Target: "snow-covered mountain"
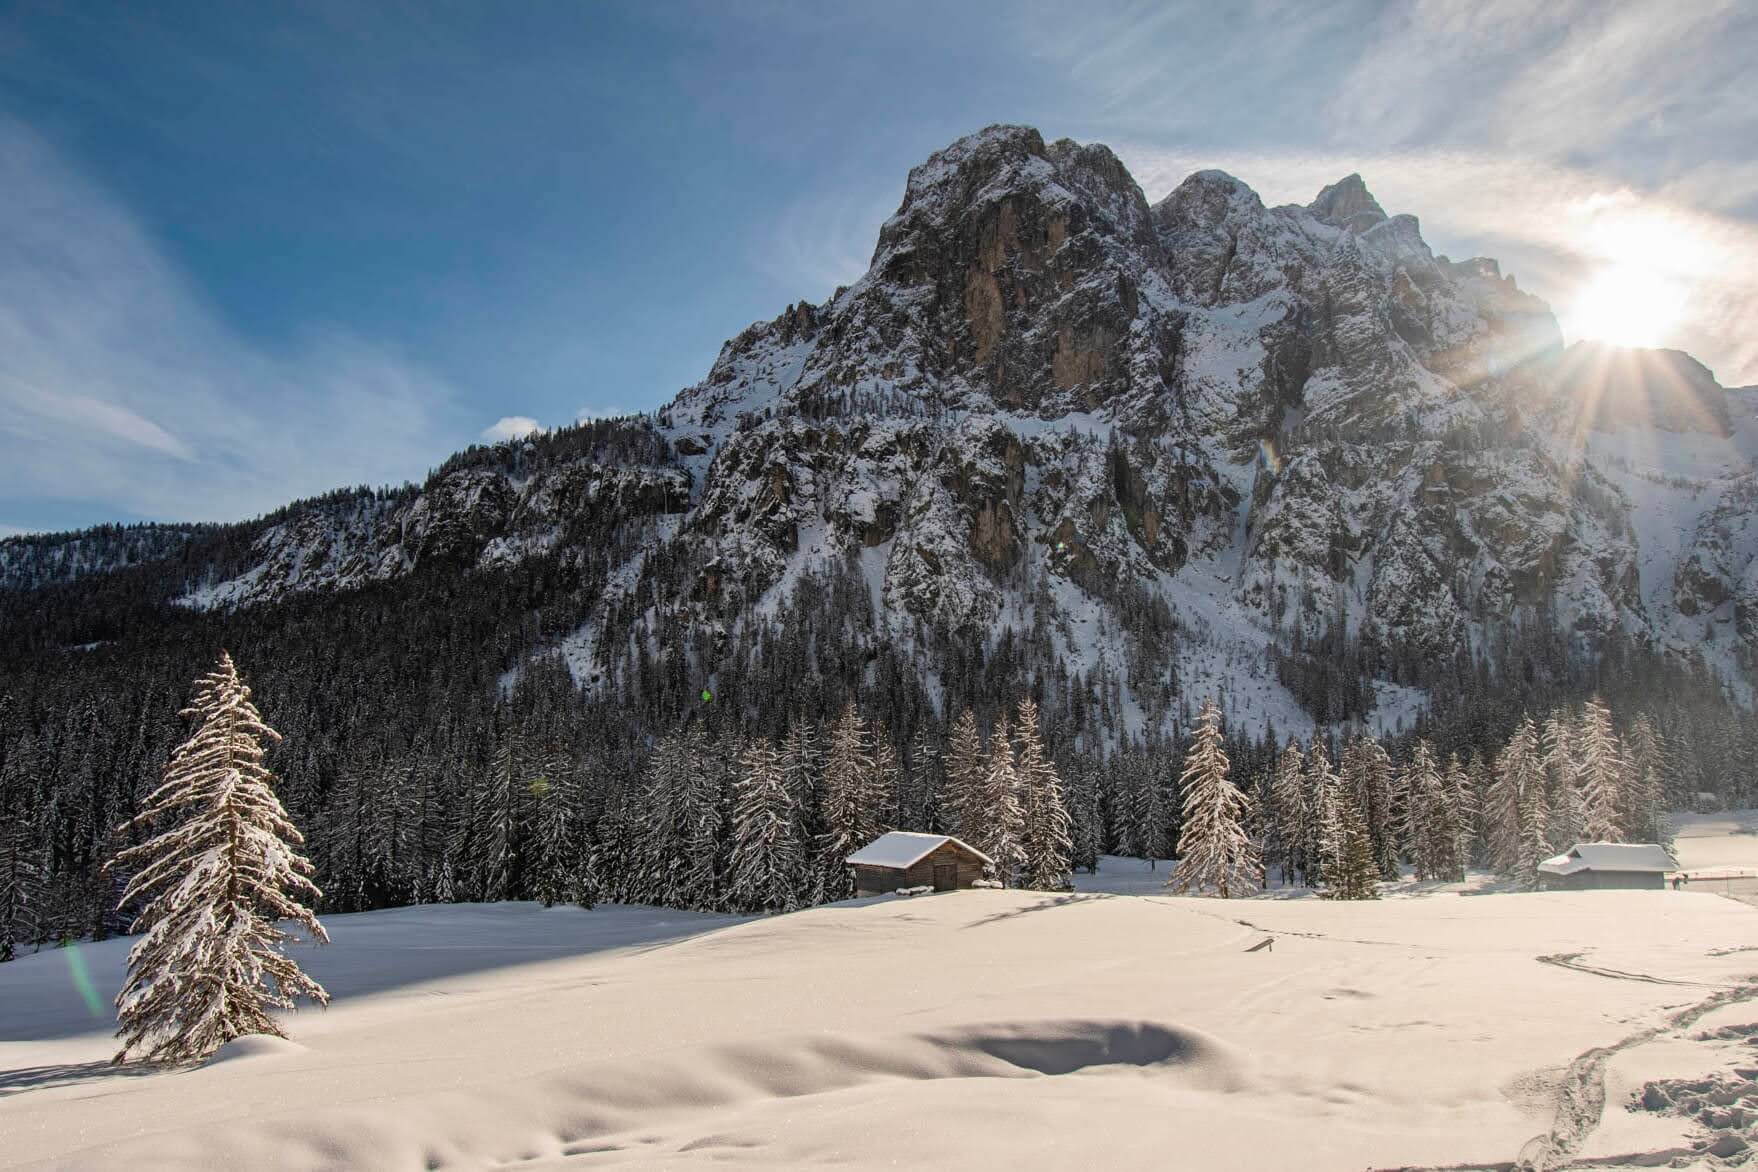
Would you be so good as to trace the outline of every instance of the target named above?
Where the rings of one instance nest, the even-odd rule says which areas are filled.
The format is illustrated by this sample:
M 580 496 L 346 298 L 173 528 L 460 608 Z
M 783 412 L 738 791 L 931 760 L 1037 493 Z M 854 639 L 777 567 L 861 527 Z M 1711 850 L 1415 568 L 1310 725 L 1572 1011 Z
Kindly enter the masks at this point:
M 396 579 L 425 566 L 464 575 L 529 558 L 586 559 L 601 567 L 603 587 L 575 631 L 537 650 L 562 654 L 585 687 L 667 614 L 718 638 L 780 615 L 799 584 L 816 572 L 860 572 L 889 639 L 920 651 L 925 677 L 936 676 L 932 631 L 1038 631 L 1074 671 L 1128 680 L 1124 708 L 1138 726 L 1165 713 L 1145 696 L 1174 672 L 1187 695 L 1223 690 L 1234 718 L 1297 731 L 1312 721 L 1278 677 L 1273 658 L 1321 640 L 1370 650 L 1372 663 L 1483 651 L 1524 624 L 1559 631 L 1586 653 L 1615 633 L 1708 664 L 1744 699 L 1758 645 L 1758 389 L 1726 392 L 1688 355 L 1563 345 L 1553 315 L 1487 258 L 1452 261 L 1429 250 L 1414 215 L 1388 215 L 1355 174 L 1325 188 L 1309 206 L 1268 207 L 1240 180 L 1199 171 L 1153 205 L 1109 149 L 999 125 L 957 141 L 911 171 L 903 203 L 882 228 L 868 273 L 821 304 L 801 303 L 729 340 L 709 374 L 654 415 L 466 453 L 415 490 L 341 495 L 293 507 L 246 530 L 223 558 L 168 540 L 188 564 L 179 602 L 190 609 L 260 607 L 300 594 Z M 0 542 L 0 585 L 27 586 L 56 576 L 38 567 L 91 563 L 91 536 L 62 558 Z M 1422 696 L 1383 680 L 1369 683 L 1381 724 L 1406 717 Z

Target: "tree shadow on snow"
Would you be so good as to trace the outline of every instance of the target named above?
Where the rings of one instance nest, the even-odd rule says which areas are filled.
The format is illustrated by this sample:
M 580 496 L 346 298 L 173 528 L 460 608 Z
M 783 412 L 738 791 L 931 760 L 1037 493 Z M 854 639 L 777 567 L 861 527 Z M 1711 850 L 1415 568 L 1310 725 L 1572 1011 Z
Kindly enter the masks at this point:
M 35 1090 L 90 1083 L 112 1079 L 129 1078 L 156 1073 L 165 1068 L 139 1064 L 116 1066 L 107 1061 L 91 1061 L 79 1063 L 56 1064 L 0 1070 L 0 1098 Z
M 425 905 L 322 917 L 332 943 L 321 946 L 299 941 L 288 952 L 338 1002 L 511 967 L 607 952 L 651 950 L 739 922 L 744 918 L 647 907 L 604 905 L 591 910 L 561 905 L 546 909 L 535 903 Z M 0 965 L 0 1042 L 46 1040 L 115 1030 L 114 999 L 123 982 L 132 936 L 49 949 Z
M 1112 897 L 1104 893 L 1081 893 L 1071 892 L 1034 904 L 990 915 L 966 925 L 966 930 L 1032 914 L 1068 906 L 1074 904 L 1106 899 Z

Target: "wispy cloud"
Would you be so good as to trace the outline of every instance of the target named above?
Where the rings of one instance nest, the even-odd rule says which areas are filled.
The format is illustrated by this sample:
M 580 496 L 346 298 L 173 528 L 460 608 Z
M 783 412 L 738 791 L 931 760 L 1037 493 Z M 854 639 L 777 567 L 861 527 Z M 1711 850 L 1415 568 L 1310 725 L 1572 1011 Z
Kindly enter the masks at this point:
M 829 296 L 836 287 L 853 283 L 868 269 L 879 229 L 901 202 L 903 177 L 899 174 L 895 186 L 876 192 L 870 183 L 854 179 L 827 185 L 791 202 L 776 219 L 755 256 L 757 266 L 780 285 L 816 302 Z
M 193 460 L 193 455 L 186 445 L 157 424 L 122 406 L 68 391 L 57 392 L 34 386 L 9 375 L 0 375 L 0 403 L 17 412 L 28 413 L 105 437 L 183 460 Z
M 84 502 L 95 513 L 125 518 L 229 519 L 264 511 L 297 496 L 347 484 L 417 477 L 466 437 L 454 390 L 407 358 L 347 331 L 316 326 L 288 348 L 270 348 L 239 335 L 210 309 L 126 208 L 73 167 L 48 141 L 16 120 L 0 117 L 0 298 L 0 497 Z
M 1739 47 L 1757 31 L 1751 6 L 1735 0 L 1702 0 L 1684 5 L 1668 0 L 1568 0 L 1542 5 L 1513 0 L 1464 5 L 1432 1 L 1388 6 L 1364 29 L 1367 45 L 1339 81 L 1326 113 L 1333 122 L 1377 144 L 1470 143 L 1516 157 L 1575 157 L 1597 167 L 1619 163 L 1636 170 L 1661 162 L 1674 171 L 1745 149 L 1717 137 L 1741 124 L 1749 128 L 1758 87 Z

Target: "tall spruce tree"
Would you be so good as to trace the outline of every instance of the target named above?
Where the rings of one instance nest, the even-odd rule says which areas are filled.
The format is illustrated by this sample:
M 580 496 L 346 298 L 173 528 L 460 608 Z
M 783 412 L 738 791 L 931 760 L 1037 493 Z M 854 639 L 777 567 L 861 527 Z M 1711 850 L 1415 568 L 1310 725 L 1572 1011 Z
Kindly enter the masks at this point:
M 1463 877 L 1457 856 L 1458 831 L 1453 805 L 1448 795 L 1442 772 L 1427 741 L 1417 741 L 1405 770 L 1403 787 L 1410 810 L 1410 833 L 1413 839 L 1412 860 L 1418 880 L 1455 880 Z
M 1220 710 L 1212 699 L 1203 705 L 1193 742 L 1187 753 L 1181 780 L 1182 817 L 1178 847 L 1178 862 L 1167 886 L 1179 892 L 1214 892 L 1222 899 L 1244 894 L 1262 882 L 1262 861 L 1257 847 L 1245 830 L 1250 815 L 1250 800 L 1229 778 L 1230 763 L 1223 746 Z
M 1325 884 L 1324 868 L 1342 857 L 1344 846 L 1341 801 L 1341 779 L 1334 769 L 1322 739 L 1316 737 L 1309 746 L 1303 769 L 1303 775 L 1307 790 L 1308 827 L 1305 835 L 1313 856 L 1308 860 L 1309 884 Z
M 1356 901 L 1377 899 L 1379 874 L 1366 821 L 1362 815 L 1353 792 L 1345 786 L 1337 796 L 1335 812 L 1336 831 L 1332 847 L 1324 864 L 1325 884 L 1324 896 L 1330 899 Z
M 1645 713 L 1632 720 L 1626 742 L 1626 773 L 1620 813 L 1620 819 L 1628 841 L 1671 844 L 1672 834 L 1664 813 L 1666 748 L 1663 740 L 1654 723 Z
M 0 763 L 0 963 L 14 958 L 22 947 L 38 939 L 41 890 L 43 874 L 42 828 L 37 824 L 28 803 L 34 780 L 30 775 L 35 756 L 19 746 Z
M 1453 830 L 1452 858 L 1457 864 L 1457 878 L 1463 879 L 1465 867 L 1470 856 L 1478 813 L 1478 804 L 1471 775 L 1469 770 L 1456 752 L 1449 754 L 1443 775 L 1444 803 L 1446 816 Z
M 1575 724 L 1566 712 L 1552 712 L 1543 727 L 1543 759 L 1547 776 L 1548 809 L 1546 819 L 1549 841 L 1560 851 L 1585 838 L 1585 815 L 1580 783 L 1580 771 L 1577 753 Z
M 1391 824 L 1391 812 L 1394 777 L 1389 758 L 1377 741 L 1358 731 L 1345 745 L 1339 769 L 1345 791 L 1350 795 L 1368 833 L 1370 850 L 1378 873 L 1383 878 L 1396 878 L 1396 836 Z
M 13 960 L 22 947 L 36 940 L 39 932 L 38 911 L 42 877 L 41 850 L 37 842 L 38 828 L 20 812 L 7 811 L 0 804 L 0 962 Z
M 875 767 L 870 731 L 851 700 L 831 728 L 825 757 L 824 778 L 823 832 L 818 845 L 817 869 L 822 899 L 830 902 L 853 897 L 855 891 L 853 878 L 845 860 L 878 836 L 878 822 L 870 803 L 875 788 L 871 776 Z
M 941 774 L 942 788 L 936 804 L 942 831 L 973 844 L 977 834 L 975 827 L 981 812 L 981 794 L 987 763 L 983 750 L 980 729 L 972 710 L 967 707 L 955 721 L 950 735 L 944 768 Z M 970 822 L 967 826 L 967 810 Z
M 725 799 L 729 776 L 727 752 L 710 746 L 705 729 L 699 722 L 691 726 L 684 737 L 684 757 L 688 769 L 677 792 L 677 805 L 673 812 L 676 827 L 674 844 L 679 853 L 674 862 L 678 906 L 701 911 L 720 911 L 723 905 L 721 844 L 724 836 Z M 737 759 L 739 745 L 727 746 L 733 760 Z
M 814 857 L 815 846 L 821 833 L 822 767 L 816 730 L 810 721 L 797 717 L 790 722 L 787 734 L 780 748 L 781 767 L 788 794 L 795 810 L 801 857 L 809 860 Z
M 1296 743 L 1291 741 L 1278 757 L 1270 789 L 1271 819 L 1274 828 L 1275 860 L 1279 867 L 1284 884 L 1303 881 L 1310 851 L 1308 836 L 1310 817 L 1304 768 L 1304 756 Z
M 1584 822 L 1582 830 L 1589 841 L 1623 842 L 1622 813 L 1625 764 L 1621 744 L 1613 728 L 1610 711 L 1595 697 L 1586 703 L 1578 727 L 1579 788 Z
M 807 873 L 801 848 L 796 808 L 787 787 L 781 757 L 767 739 L 758 738 L 747 745 L 740 759 L 739 775 L 734 788 L 731 847 L 726 902 L 730 911 L 779 914 L 800 907 L 807 894 Z
M 327 942 L 327 933 L 303 901 L 322 896 L 311 880 L 312 865 L 295 850 L 303 840 L 276 797 L 262 742 L 278 742 L 281 736 L 264 723 L 229 655 L 223 652 L 215 670 L 199 681 L 193 703 L 182 715 L 201 721 L 192 736 L 175 750 L 160 786 L 149 795 L 131 825 L 157 831 L 148 841 L 119 852 L 110 866 L 130 875 L 122 903 L 141 906 L 133 927 L 144 934 L 130 951 L 127 978 L 117 998 L 121 1063 L 132 1055 L 150 1061 L 177 1062 L 201 1059 L 236 1037 L 252 1034 L 284 1035 L 269 1010 L 290 1007 L 301 996 L 325 1005 L 329 995 L 283 951 L 290 937 L 278 924 L 292 920 L 316 941 Z
M 1532 773 L 1532 765 L 1525 755 L 1527 751 L 1518 733 L 1497 756 L 1494 768 L 1494 779 L 1489 789 L 1483 811 L 1488 848 L 1488 861 L 1493 870 L 1505 877 L 1515 877 L 1521 873 L 1523 856 L 1523 814 L 1521 802 L 1522 788 Z M 1523 722 L 1522 728 L 1531 727 L 1528 720 Z
M 1036 704 L 1028 697 L 1019 703 L 1017 715 L 1017 771 L 1023 803 L 1023 853 L 1022 886 L 1052 892 L 1072 889 L 1072 840 L 1070 815 L 1064 796 L 1062 782 L 1054 764 L 1045 757 L 1039 731 L 1039 714 Z
M 980 792 L 980 817 L 972 817 L 972 811 L 966 810 L 965 820 L 976 824 L 975 837 L 965 840 L 989 856 L 995 868 L 995 878 L 1005 886 L 1014 886 L 1018 881 L 1018 871 L 1025 861 L 1023 838 L 1023 811 L 1020 780 L 1006 718 L 1001 718 L 992 732 Z

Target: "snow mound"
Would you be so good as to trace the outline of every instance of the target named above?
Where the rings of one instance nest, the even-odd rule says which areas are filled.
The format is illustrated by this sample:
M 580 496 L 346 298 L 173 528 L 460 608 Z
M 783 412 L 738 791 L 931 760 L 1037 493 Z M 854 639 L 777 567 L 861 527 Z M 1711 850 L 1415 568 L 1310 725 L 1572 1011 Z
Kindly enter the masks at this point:
M 265 1058 L 305 1052 L 307 1048 L 289 1039 L 267 1035 L 250 1035 L 233 1039 L 220 1047 L 203 1065 L 209 1066 L 249 1059 Z
M 151 1138 L 129 1154 L 149 1167 L 192 1167 L 203 1155 L 219 1166 L 325 1167 L 332 1158 L 347 1167 L 475 1167 L 515 1160 L 551 1159 L 620 1153 L 647 1160 L 655 1134 L 711 1136 L 731 1118 L 752 1119 L 779 1107 L 798 1112 L 822 1097 L 945 1080 L 1041 1079 L 1135 1069 L 1169 1088 L 1226 1093 L 1246 1088 L 1240 1060 L 1208 1035 L 1176 1025 L 1130 1020 L 1049 1019 L 994 1022 L 912 1034 L 812 1034 L 700 1047 L 567 1067 L 509 1090 L 469 1096 L 442 1094 L 403 1101 L 395 1113 L 343 1109 L 317 1113 L 293 1125 L 283 1118 L 230 1129 Z M 839 1098 L 809 1110 L 847 1110 Z

